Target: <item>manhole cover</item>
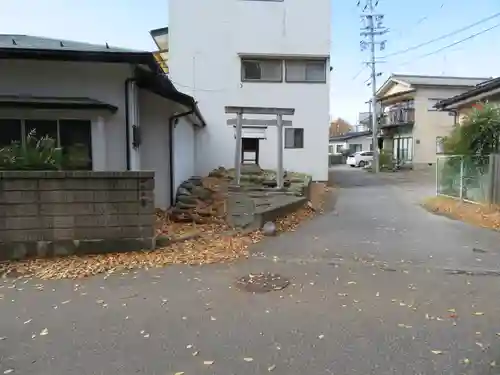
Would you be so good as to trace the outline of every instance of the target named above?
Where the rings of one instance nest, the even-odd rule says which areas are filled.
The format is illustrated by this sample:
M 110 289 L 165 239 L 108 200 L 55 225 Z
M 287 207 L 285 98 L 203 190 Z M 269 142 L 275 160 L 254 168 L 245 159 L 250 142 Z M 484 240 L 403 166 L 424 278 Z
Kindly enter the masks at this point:
M 268 273 L 260 273 L 256 274 L 250 274 L 237 279 L 236 284 L 238 288 L 245 291 L 253 293 L 265 293 L 267 292 L 281 290 L 285 288 L 290 284 L 289 280 L 285 278 L 278 274 Z

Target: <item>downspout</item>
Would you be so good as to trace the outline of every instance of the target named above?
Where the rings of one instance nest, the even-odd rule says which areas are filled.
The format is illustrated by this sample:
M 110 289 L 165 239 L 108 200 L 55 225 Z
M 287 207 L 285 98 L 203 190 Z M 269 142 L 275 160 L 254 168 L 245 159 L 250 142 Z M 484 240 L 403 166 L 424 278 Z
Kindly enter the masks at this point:
M 169 163 L 170 185 L 170 206 L 174 206 L 175 202 L 175 188 L 174 167 L 174 156 L 173 149 L 174 145 L 173 141 L 174 135 L 174 125 L 175 121 L 182 117 L 189 116 L 195 112 L 195 106 L 191 110 L 177 114 L 173 115 L 169 118 L 169 142 L 168 140 L 169 146 Z
M 129 78 L 125 80 L 125 115 L 126 137 L 126 170 L 129 171 L 131 166 L 130 157 L 130 150 L 129 148 L 131 136 L 130 131 L 130 125 L 129 102 L 130 100 L 129 95 L 130 97 L 129 90 L 129 83 L 135 81 L 135 79 L 131 78 Z

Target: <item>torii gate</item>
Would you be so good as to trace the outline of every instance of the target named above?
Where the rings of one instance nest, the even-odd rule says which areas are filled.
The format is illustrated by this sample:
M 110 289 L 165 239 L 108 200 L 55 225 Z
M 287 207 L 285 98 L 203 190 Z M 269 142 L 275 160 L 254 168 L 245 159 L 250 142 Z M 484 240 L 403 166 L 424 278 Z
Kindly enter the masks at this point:
M 225 106 L 225 114 L 236 114 L 236 118 L 227 120 L 227 124 L 235 127 L 236 135 L 235 166 L 236 175 L 235 177 L 237 185 L 240 185 L 242 156 L 242 131 L 243 127 L 260 127 L 277 126 L 277 188 L 283 188 L 283 137 L 283 126 L 292 126 L 292 121 L 283 120 L 283 115 L 294 115 L 296 109 L 292 108 L 260 107 L 238 106 Z M 247 114 L 264 115 L 272 115 L 276 116 L 276 120 L 256 119 L 244 119 L 243 116 Z

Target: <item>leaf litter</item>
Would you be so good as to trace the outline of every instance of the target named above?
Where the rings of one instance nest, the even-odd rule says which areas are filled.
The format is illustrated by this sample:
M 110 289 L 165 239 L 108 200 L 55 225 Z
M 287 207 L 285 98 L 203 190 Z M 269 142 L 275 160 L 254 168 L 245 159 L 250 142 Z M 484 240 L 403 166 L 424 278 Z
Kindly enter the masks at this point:
M 242 258 L 249 258 L 248 247 L 253 244 L 261 241 L 264 237 L 261 231 L 256 231 L 248 233 L 236 233 L 227 226 L 219 221 L 205 224 L 187 223 L 175 223 L 170 221 L 165 213 L 157 214 L 157 233 L 169 236 L 183 234 L 195 231 L 201 236 L 180 242 L 173 243 L 165 247 L 153 250 L 77 256 L 72 256 L 44 259 L 33 259 L 0 263 L 0 274 L 8 275 L 10 273 L 33 276 L 42 279 L 78 279 L 104 273 L 108 276 L 116 272 L 121 272 L 139 268 L 145 269 L 166 266 L 174 264 L 199 265 L 232 262 Z M 295 212 L 277 220 L 276 225 L 278 232 L 285 232 L 294 231 L 302 222 L 315 216 L 316 212 L 306 205 Z

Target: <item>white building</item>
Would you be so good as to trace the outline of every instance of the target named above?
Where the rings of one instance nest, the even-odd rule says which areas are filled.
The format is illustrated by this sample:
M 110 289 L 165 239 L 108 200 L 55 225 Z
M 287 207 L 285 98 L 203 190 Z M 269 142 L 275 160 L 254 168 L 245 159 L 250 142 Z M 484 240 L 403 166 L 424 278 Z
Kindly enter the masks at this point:
M 372 151 L 372 144 L 373 146 L 371 131 L 365 130 L 366 131 L 354 132 L 350 132 L 339 136 L 331 137 L 329 143 L 329 155 L 339 155 L 345 153 L 348 149 L 350 152 L 367 151 Z
M 331 0 L 314 0 L 314 7 L 307 0 L 169 0 L 168 54 L 168 67 L 171 80 L 179 88 L 197 99 L 208 126 L 197 132 L 196 143 L 196 162 L 197 174 L 204 174 L 218 166 L 233 167 L 235 147 L 234 129 L 226 125 L 227 116 L 224 111 L 225 106 L 245 106 L 295 108 L 295 116 L 284 119 L 293 121 L 292 127 L 285 130 L 284 169 L 310 173 L 314 180 L 327 180 L 328 170 L 329 93 Z M 264 132 L 243 133 L 243 152 L 249 155 L 255 152 L 259 165 L 264 168 L 276 168 L 277 152 L 276 128 L 270 127 Z
M 37 136 L 47 135 L 53 138 L 66 154 L 78 147 L 79 159 L 86 161 L 77 168 L 101 171 L 150 170 L 155 171 L 155 203 L 158 208 L 169 208 L 177 185 L 194 174 L 194 129 L 204 126 L 204 122 L 193 98 L 176 90 L 167 77 L 159 72 L 154 57 L 150 52 L 134 51 L 91 44 L 20 35 L 0 35 L 0 147 L 8 145 L 13 141 L 25 142 L 27 133 L 32 129 L 36 129 Z

